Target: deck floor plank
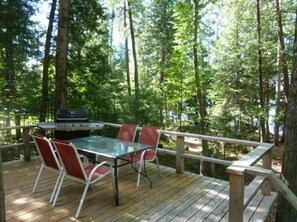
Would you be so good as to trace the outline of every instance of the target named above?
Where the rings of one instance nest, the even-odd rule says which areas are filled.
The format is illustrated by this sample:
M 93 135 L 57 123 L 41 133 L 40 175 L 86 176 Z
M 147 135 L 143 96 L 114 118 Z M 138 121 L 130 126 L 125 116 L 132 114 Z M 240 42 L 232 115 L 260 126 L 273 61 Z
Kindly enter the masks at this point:
M 99 219 L 103 221 L 106 220 L 114 215 L 118 214 L 122 215 L 125 210 L 127 209 L 129 202 L 131 202 L 140 201 L 136 199 L 136 198 L 140 191 L 147 190 L 151 190 L 147 185 L 146 183 L 142 184 L 142 180 L 140 186 L 141 187 L 135 189 L 136 185 L 136 177 L 137 175 L 133 173 L 132 175 L 125 175 L 120 177 L 119 187 L 120 191 L 120 206 L 115 207 L 113 199 L 112 199 L 110 203 L 92 212 L 88 215 L 91 218 L 95 218 Z M 151 177 L 153 181 L 156 176 Z M 129 181 L 125 180 L 129 177 Z M 154 189 L 156 185 L 157 184 L 154 184 Z
M 175 222 L 181 221 L 185 221 L 185 219 L 189 220 L 190 221 L 203 221 L 205 218 L 202 216 L 205 215 L 203 210 L 208 211 L 207 207 L 212 205 L 212 200 L 222 192 L 227 186 L 227 184 L 221 181 L 213 181 L 210 186 L 207 187 L 207 189 L 203 189 L 203 192 L 201 192 L 201 196 L 200 198 L 196 198 L 197 195 L 194 196 L 190 198 L 191 202 L 187 201 L 190 204 L 187 204 L 187 208 L 180 214 L 175 217 L 172 221 L 177 221 Z M 195 217 L 193 216 L 196 215 Z
M 161 179 L 157 172 L 155 164 L 147 164 L 148 174 L 154 184 L 151 189 L 148 180 L 142 177 L 140 187 L 136 187 L 137 174 L 133 171 L 129 165 L 121 168 L 119 178 L 120 200 L 120 206 L 115 206 L 111 177 L 107 177 L 88 191 L 81 212 L 80 218 L 74 218 L 84 187 L 84 185 L 67 179 L 63 183 L 58 200 L 55 207 L 48 202 L 58 174 L 44 169 L 37 187 L 36 192 L 32 193 L 33 186 L 40 168 L 40 160 L 34 157 L 30 162 L 20 161 L 15 161 L 3 164 L 6 217 L 6 222 L 14 222 L 25 221 L 29 222 L 50 221 L 96 221 L 117 222 L 136 221 L 207 221 L 211 222 L 222 221 L 228 221 L 228 204 L 229 182 L 208 177 L 204 177 L 193 173 L 176 174 L 175 169 L 167 167 L 161 166 L 162 175 Z M 245 212 L 245 218 L 250 221 L 264 221 L 277 194 L 266 197 L 261 196 L 259 192 Z
M 182 211 L 183 211 L 186 206 L 187 206 L 187 201 L 192 197 L 197 195 L 193 195 L 209 185 L 214 179 L 212 177 L 211 180 L 204 180 L 204 178 L 200 178 L 199 183 L 193 184 L 195 185 L 191 184 L 193 186 L 190 188 L 185 190 L 183 194 L 178 197 L 170 202 L 170 203 L 164 206 L 158 211 L 155 214 L 148 218 L 148 221 L 157 221 L 160 219 L 165 221 L 166 220 L 168 221 L 172 219 Z
M 129 215 L 133 215 L 133 217 L 131 221 L 135 220 L 138 221 L 138 218 L 143 218 L 145 214 L 145 212 L 149 211 L 149 212 L 154 210 L 152 209 L 158 205 L 165 205 L 169 202 L 176 198 L 177 195 L 180 195 L 180 192 L 183 192 L 183 189 L 187 189 L 187 188 L 191 182 L 192 183 L 197 182 L 198 179 L 194 177 L 190 177 L 182 175 L 179 176 L 181 177 L 176 177 L 171 179 L 170 184 L 172 186 L 165 187 L 161 186 L 158 190 L 158 192 L 154 192 L 153 190 L 149 191 L 149 192 L 139 203 L 136 208 L 129 212 L 128 211 Z M 123 217 L 116 221 L 125 221 L 125 217 Z M 140 197 L 144 196 L 140 193 Z

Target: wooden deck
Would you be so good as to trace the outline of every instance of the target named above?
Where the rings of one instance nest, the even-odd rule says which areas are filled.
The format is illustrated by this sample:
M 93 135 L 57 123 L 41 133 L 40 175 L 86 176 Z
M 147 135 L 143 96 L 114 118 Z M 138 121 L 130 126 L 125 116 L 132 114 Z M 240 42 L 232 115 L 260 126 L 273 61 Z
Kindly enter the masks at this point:
M 149 183 L 145 178 L 141 178 L 141 183 L 139 188 L 136 187 L 136 174 L 129 165 L 121 168 L 120 173 L 119 185 L 120 191 L 120 206 L 116 206 L 113 198 L 111 177 L 108 177 L 92 190 L 88 192 L 78 221 L 183 221 L 207 221 L 211 222 L 218 221 L 228 221 L 228 198 L 229 182 L 207 177 L 200 176 L 192 173 L 176 174 L 174 169 L 166 167 L 161 168 L 162 174 L 162 178 L 159 177 L 155 164 L 147 164 L 148 172 L 153 182 L 153 188 L 150 188 Z M 83 185 L 69 180 L 65 181 L 61 190 L 56 206 L 52 206 L 48 201 L 56 179 L 56 174 L 47 170 L 44 171 L 38 185 L 36 193 L 32 193 L 32 189 L 40 166 L 40 162 L 37 158 L 29 162 L 17 161 L 3 164 L 4 181 L 6 212 L 6 221 L 76 221 L 74 217 L 83 189 Z M 244 221 L 264 221 L 276 196 L 275 192 L 271 196 L 265 197 L 259 194 L 254 199 L 245 213 Z

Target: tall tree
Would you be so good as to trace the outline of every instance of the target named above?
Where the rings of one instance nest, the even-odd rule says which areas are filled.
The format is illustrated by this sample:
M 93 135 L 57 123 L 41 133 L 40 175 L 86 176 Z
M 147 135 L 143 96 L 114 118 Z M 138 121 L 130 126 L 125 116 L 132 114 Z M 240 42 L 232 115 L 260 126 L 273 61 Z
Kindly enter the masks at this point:
M 67 88 L 68 84 L 67 75 L 67 52 L 68 44 L 69 26 L 70 4 L 70 0 L 59 0 L 59 9 L 58 32 L 57 40 L 56 61 L 56 105 L 55 109 L 66 108 L 67 104 Z
M 286 59 L 287 57 L 286 53 L 286 49 L 284 39 L 283 25 L 282 16 L 281 5 L 279 0 L 275 0 L 276 14 L 277 21 L 278 39 L 279 48 L 278 51 L 278 68 L 283 77 L 283 83 L 285 102 L 287 104 L 288 97 L 289 91 L 289 79 L 288 68 Z M 281 116 L 280 110 L 281 110 L 281 102 L 279 93 L 277 92 L 278 97 L 276 97 L 276 103 L 275 114 L 276 118 L 275 123 L 274 142 L 277 146 L 279 142 L 280 115 Z
M 259 99 L 261 110 L 262 110 L 260 116 L 260 138 L 263 143 L 265 140 L 266 133 L 265 126 L 265 119 L 264 115 L 265 105 L 264 85 L 263 68 L 262 47 L 262 43 L 261 34 L 262 36 L 261 29 L 261 15 L 260 0 L 256 0 L 257 28 L 257 41 L 258 45 L 257 49 L 258 55 L 258 68 L 259 88 Z
M 132 51 L 134 66 L 134 75 L 135 93 L 135 101 L 136 106 L 138 106 L 139 98 L 139 81 L 138 66 L 136 48 L 135 37 L 133 21 L 132 11 L 131 0 L 127 0 L 128 8 L 129 22 L 130 30 Z M 136 108 L 136 117 L 138 117 L 138 112 Z
M 297 195 L 297 179 L 296 175 L 297 161 L 297 150 L 296 152 L 297 144 L 297 114 L 296 116 L 297 108 L 297 10 L 296 8 L 295 17 L 295 31 L 293 47 L 293 58 L 292 63 L 291 82 L 288 100 L 288 104 L 286 116 L 285 133 L 285 145 L 284 153 L 282 169 L 282 173 L 283 177 L 288 183 L 289 188 L 292 190 L 295 195 Z M 297 212 L 285 198 L 280 194 L 278 201 L 278 206 L 276 216 L 276 222 L 289 221 L 296 221 L 297 216 Z
M 25 83 L 18 81 L 23 75 L 29 71 L 27 65 L 31 58 L 32 58 L 38 54 L 38 42 L 34 28 L 34 22 L 32 22 L 31 17 L 34 13 L 33 5 L 36 1 L 12 0 L 0 1 L 0 34 L 1 38 L 0 45 L 0 67 L 1 89 L 3 98 L 0 99 L 2 107 L 5 113 L 6 126 L 10 125 L 12 114 L 14 114 L 15 120 L 14 118 L 15 123 L 19 123 L 20 116 L 18 110 L 23 108 L 24 95 L 16 88 Z
M 52 35 L 54 19 L 57 2 L 57 0 L 52 0 L 51 8 L 50 13 L 47 31 L 46 38 L 44 53 L 43 64 L 43 68 L 42 89 L 42 94 L 41 99 L 40 112 L 39 121 L 42 122 L 46 120 L 47 109 L 49 104 L 48 103 L 48 92 L 49 86 L 48 88 L 49 82 L 49 72 L 50 56 L 50 52 Z
M 31 45 L 27 41 L 31 40 L 34 42 L 30 28 L 32 24 L 29 19 L 33 12 L 29 5 L 23 1 L 15 1 L 9 0 L 7 1 L 0 1 L 0 34 L 1 38 L 0 45 L 0 49 L 1 53 L 4 52 L 3 61 L 0 61 L 1 72 L 0 75 L 2 81 L 0 81 L 3 87 L 3 91 L 5 96 L 3 100 L 5 102 L 3 105 L 6 117 L 6 126 L 10 126 L 11 115 L 10 117 L 12 111 L 17 108 L 16 99 L 16 92 L 17 74 L 22 73 L 23 69 L 21 67 L 25 64 L 28 51 L 25 49 Z M 0 150 L 0 216 L 1 222 L 5 222 L 5 196 L 3 182 L 2 155 Z
M 129 55 L 128 38 L 126 34 L 125 35 L 125 56 L 126 72 L 126 78 L 128 91 L 128 95 L 131 96 L 131 86 L 130 77 L 129 60 Z M 127 12 L 126 1 L 123 2 L 124 6 L 124 31 L 126 30 L 127 26 Z
M 198 120 L 199 124 L 199 128 L 200 134 L 204 135 L 207 133 L 206 124 L 206 116 L 205 118 L 206 110 L 206 106 L 201 83 L 201 77 L 199 72 L 198 55 L 198 35 L 199 19 L 198 21 L 199 15 L 199 0 L 194 0 L 194 32 L 193 49 L 194 71 L 195 79 L 197 94 L 197 104 L 199 112 L 199 118 Z M 204 163 L 200 165 L 200 172 L 204 175 L 211 175 L 211 168 L 208 162 L 202 162 Z M 212 150 L 208 148 L 208 144 L 207 141 L 203 140 L 202 147 L 203 150 L 202 153 L 205 156 L 211 156 L 212 154 Z
M 114 22 L 115 14 L 114 3 L 112 6 L 111 20 L 110 24 L 111 22 L 110 27 L 110 49 L 109 62 L 110 66 L 112 64 L 113 50 L 113 46 L 114 30 Z
M 4 184 L 3 177 L 2 160 L 2 155 L 0 150 L 0 207 L 1 205 L 0 210 L 0 218 L 1 222 L 5 222 L 5 201 Z
M 96 0 L 75 1 L 70 7 L 70 16 L 69 39 L 67 69 L 68 88 L 67 93 L 67 107 L 82 107 L 91 110 L 90 118 L 99 119 L 103 119 L 107 121 L 114 121 L 114 105 L 116 97 L 116 92 L 120 87 L 117 83 L 117 73 L 114 64 L 112 71 L 108 61 L 110 53 L 108 26 L 107 17 L 101 4 Z
M 282 70 L 278 69 L 276 74 L 275 85 L 275 116 L 276 116 L 274 128 L 274 134 L 273 141 L 276 146 L 280 145 L 279 144 L 279 134 L 280 122 L 278 119 L 279 114 L 280 116 L 280 112 L 281 90 L 281 71 Z M 278 47 L 278 57 L 280 57 L 280 50 Z M 278 67 L 280 66 L 280 62 L 278 58 Z
M 280 2 L 279 0 L 275 0 L 276 12 L 277 21 L 278 37 L 278 42 L 280 46 L 280 55 L 279 53 L 280 59 L 279 57 L 280 62 L 281 70 L 282 68 L 284 86 L 285 100 L 287 103 L 287 99 L 289 94 L 289 81 L 288 68 L 286 58 L 286 49 L 284 39 L 283 24 L 282 19 L 282 15 Z

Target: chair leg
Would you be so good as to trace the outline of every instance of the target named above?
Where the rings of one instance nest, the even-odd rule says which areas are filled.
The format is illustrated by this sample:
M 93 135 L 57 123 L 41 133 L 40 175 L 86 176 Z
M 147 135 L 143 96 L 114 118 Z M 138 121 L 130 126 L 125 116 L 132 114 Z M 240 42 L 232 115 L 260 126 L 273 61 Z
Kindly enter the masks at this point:
M 35 192 L 36 188 L 40 178 L 42 172 L 44 167 L 44 166 L 43 162 L 40 168 L 39 172 L 34 185 L 32 192 Z
M 159 174 L 160 177 L 162 177 L 162 176 L 159 164 L 158 157 L 156 155 L 156 161 Z
M 55 206 L 57 199 L 59 195 L 60 190 L 62 186 L 65 176 L 65 172 L 62 172 L 61 180 L 59 186 L 57 188 L 53 203 L 53 206 Z
M 58 185 L 60 184 L 62 175 L 63 174 L 63 170 L 62 172 L 61 170 L 56 181 L 55 186 L 53 190 L 52 194 L 50 198 L 50 203 L 52 203 L 54 198 L 57 191 Z
M 85 198 L 86 194 L 88 190 L 89 184 L 89 182 L 87 182 L 87 183 L 84 190 L 83 194 L 81 198 L 80 203 L 77 210 L 75 217 L 76 218 L 78 218 L 80 214 L 81 209 Z
M 140 181 L 141 172 L 142 168 L 143 160 L 139 162 L 138 174 L 137 183 L 137 187 L 139 187 Z

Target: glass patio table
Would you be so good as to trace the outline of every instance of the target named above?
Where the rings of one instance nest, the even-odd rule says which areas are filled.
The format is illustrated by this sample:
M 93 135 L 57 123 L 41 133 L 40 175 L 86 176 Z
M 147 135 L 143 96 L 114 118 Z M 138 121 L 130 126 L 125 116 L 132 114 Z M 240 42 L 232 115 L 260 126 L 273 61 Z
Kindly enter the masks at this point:
M 67 140 L 74 144 L 77 149 L 111 159 L 113 160 L 113 165 L 114 171 L 113 175 L 114 181 L 114 196 L 117 207 L 119 204 L 119 194 L 118 177 L 118 173 L 117 173 L 119 165 L 118 166 L 118 161 L 122 156 L 135 154 L 136 152 L 143 151 L 147 149 L 153 148 L 152 145 L 141 144 L 136 142 L 127 142 L 112 138 L 100 136 L 90 136 L 86 137 L 78 138 Z

